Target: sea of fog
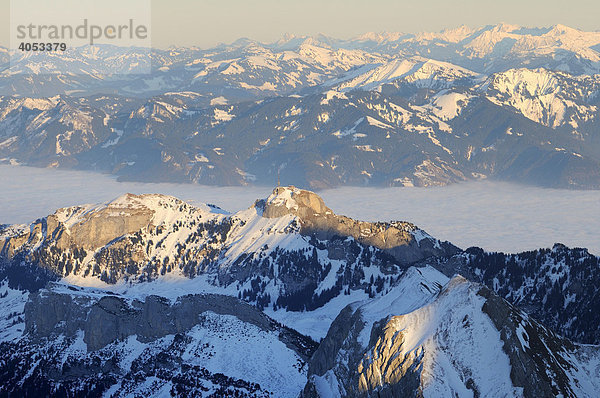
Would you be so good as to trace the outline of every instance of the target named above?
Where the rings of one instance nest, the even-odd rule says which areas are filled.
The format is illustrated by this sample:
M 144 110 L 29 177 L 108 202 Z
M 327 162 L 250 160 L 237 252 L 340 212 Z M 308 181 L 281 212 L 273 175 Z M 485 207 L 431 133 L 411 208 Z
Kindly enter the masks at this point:
M 329 207 L 337 213 L 368 221 L 404 220 L 412 222 L 439 239 L 448 240 L 461 247 L 479 246 L 488 250 L 513 252 L 552 246 L 556 241 L 571 246 L 586 247 L 596 254 L 600 254 L 600 191 L 575 191 L 537 188 L 505 183 L 480 181 L 435 188 L 370 188 L 352 187 L 331 189 L 318 192 Z M 58 208 L 77 204 L 106 202 L 124 193 L 159 193 L 172 195 L 191 203 L 213 203 L 230 212 L 249 207 L 258 198 L 267 197 L 272 187 L 218 187 L 183 184 L 118 182 L 114 177 L 95 173 L 0 165 L 0 224 L 25 223 L 54 212 Z

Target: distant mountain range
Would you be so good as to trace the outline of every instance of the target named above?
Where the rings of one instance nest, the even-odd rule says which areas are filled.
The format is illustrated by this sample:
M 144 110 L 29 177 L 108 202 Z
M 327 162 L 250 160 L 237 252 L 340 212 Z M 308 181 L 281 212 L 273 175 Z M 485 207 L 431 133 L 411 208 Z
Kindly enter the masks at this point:
M 220 185 L 273 184 L 279 175 L 283 182 L 313 188 L 347 185 L 398 186 L 433 186 L 474 179 L 491 178 L 549 187 L 584 189 L 600 189 L 600 140 L 598 125 L 600 74 L 600 32 L 584 32 L 560 25 L 543 29 L 529 29 L 505 24 L 475 29 L 464 27 L 439 33 L 403 34 L 367 34 L 348 41 L 321 37 L 287 37 L 269 45 L 244 39 L 210 49 L 180 48 L 153 50 L 104 46 L 85 51 L 76 48 L 64 55 L 17 55 L 0 75 L 0 161 L 34 166 L 76 168 L 111 173 L 124 180 L 185 182 Z M 142 61 L 152 64 L 151 74 L 125 73 Z
M 510 255 L 471 248 L 464 250 L 436 239 L 409 222 L 362 222 L 333 213 L 315 193 L 291 187 L 277 187 L 271 195 L 243 211 L 230 215 L 212 204 L 195 207 L 170 196 L 128 194 L 104 204 L 69 207 L 29 224 L 0 227 L 0 312 L 8 315 L 0 318 L 0 393 L 21 395 L 40 391 L 49 396 L 81 394 L 92 396 L 171 395 L 279 397 L 380 396 L 545 396 L 594 397 L 599 386 L 600 318 L 596 316 L 599 258 L 582 249 L 570 249 L 558 244 L 552 248 Z
M 465 26 L 436 33 L 405 34 L 399 33 L 368 33 L 349 40 L 340 40 L 320 35 L 315 37 L 287 35 L 277 42 L 268 44 L 246 39 L 208 49 L 176 47 L 165 50 L 108 46 L 97 46 L 93 48 L 71 48 L 65 53 L 23 53 L 17 50 L 12 53 L 6 49 L 0 50 L 0 60 L 5 66 L 1 75 L 0 94 L 45 97 L 71 92 L 86 95 L 97 93 L 144 97 L 161 94 L 170 91 L 196 91 L 210 99 L 223 95 L 230 101 L 255 98 L 261 96 L 286 95 L 319 85 L 329 85 L 338 78 L 346 79 L 350 76 L 405 58 L 418 57 L 446 62 L 486 75 L 515 68 L 545 68 L 577 75 L 598 73 L 600 69 L 600 32 L 585 32 L 562 25 L 557 25 L 547 28 L 526 28 L 514 25 L 501 24 L 472 29 Z M 139 75 L 140 65 L 150 65 L 153 75 Z M 38 75 L 38 79 L 28 79 L 29 74 Z

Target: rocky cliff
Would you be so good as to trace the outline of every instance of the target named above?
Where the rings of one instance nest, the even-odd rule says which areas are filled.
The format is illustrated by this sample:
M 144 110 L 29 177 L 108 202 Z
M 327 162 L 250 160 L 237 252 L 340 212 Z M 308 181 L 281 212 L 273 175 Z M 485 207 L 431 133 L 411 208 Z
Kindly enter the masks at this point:
M 600 358 L 599 347 L 576 345 L 556 335 L 484 287 L 470 282 L 458 276 L 449 281 L 432 269 L 414 269 L 403 278 L 395 289 L 386 296 L 364 303 L 346 307 L 334 321 L 328 334 L 315 353 L 310 362 L 308 383 L 303 391 L 302 397 L 340 396 L 344 397 L 449 396 L 504 396 L 547 397 L 560 395 L 569 397 L 592 396 L 600 381 L 596 363 Z
M 101 396 L 161 395 L 244 396 L 260 397 L 296 395 L 306 380 L 306 362 L 317 346 L 312 340 L 278 323 L 253 307 L 233 297 L 214 294 L 185 295 L 174 302 L 158 296 L 148 296 L 142 300 L 107 293 L 97 290 L 53 284 L 31 295 L 24 308 L 25 328 L 23 337 L 13 342 L 0 342 L 2 357 L 0 364 L 1 394 L 61 396 L 68 395 Z
M 411 263 L 432 256 L 444 256 L 457 251 L 456 247 L 447 242 L 441 242 L 430 238 L 413 224 L 406 222 L 367 222 L 355 220 L 335 213 L 325 205 L 322 199 L 316 193 L 292 187 L 277 187 L 269 198 L 256 203 L 257 207 L 263 209 L 262 216 L 268 218 L 277 218 L 290 214 L 298 217 L 301 225 L 300 233 L 314 237 L 321 240 L 329 240 L 334 237 L 351 238 L 362 244 L 379 248 L 390 254 L 399 261 L 403 263 Z

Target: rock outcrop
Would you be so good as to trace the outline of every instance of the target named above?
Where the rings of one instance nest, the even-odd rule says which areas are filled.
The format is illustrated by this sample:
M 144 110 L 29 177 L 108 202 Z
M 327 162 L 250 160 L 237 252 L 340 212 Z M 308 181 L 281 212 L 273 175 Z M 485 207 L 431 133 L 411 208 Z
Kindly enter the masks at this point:
M 306 382 L 306 362 L 317 346 L 314 341 L 278 323 L 255 308 L 233 297 L 214 294 L 185 295 L 173 301 L 159 296 L 148 296 L 140 300 L 99 290 L 52 283 L 48 288 L 31 294 L 25 305 L 25 333 L 20 338 L 0 342 L 0 396 L 106 396 L 119 397 L 142 396 L 209 396 L 218 397 L 245 396 L 249 397 L 296 396 Z
M 256 202 L 256 207 L 262 210 L 262 216 L 266 218 L 278 218 L 288 214 L 299 217 L 301 228 L 300 232 L 306 235 L 310 235 L 322 240 L 327 240 L 333 237 L 350 237 L 363 244 L 379 248 L 385 251 L 402 263 L 412 263 L 433 256 L 448 256 L 456 253 L 460 250 L 448 242 L 440 242 L 432 238 L 413 224 L 406 222 L 370 222 L 358 221 L 345 216 L 335 214 L 332 210 L 325 205 L 321 197 L 314 193 L 291 186 L 289 187 L 277 187 L 269 198 Z
M 436 271 L 424 268 L 409 271 L 396 288 L 386 296 L 367 302 L 346 307 L 334 321 L 328 334 L 311 359 L 309 369 L 309 381 L 303 391 L 302 397 L 340 396 L 345 397 L 448 396 L 491 396 L 498 395 L 533 397 L 562 395 L 568 397 L 591 396 L 589 392 L 600 386 L 595 362 L 600 358 L 600 348 L 576 345 L 556 335 L 496 295 L 486 287 L 470 282 L 457 275 L 442 286 L 431 281 Z M 445 279 L 438 273 L 439 282 Z
M 231 296 L 212 294 L 198 294 L 179 297 L 174 303 L 163 297 L 152 295 L 146 297 L 144 301 L 128 299 L 117 295 L 108 295 L 99 291 L 94 295 L 81 294 L 76 287 L 68 287 L 75 295 L 68 291 L 54 291 L 62 285 L 51 284 L 49 289 L 44 289 L 31 294 L 25 306 L 25 333 L 36 341 L 54 338 L 59 336 L 74 337 L 79 331 L 83 331 L 83 340 L 90 351 L 98 350 L 111 343 L 124 340 L 128 337 L 135 335 L 140 342 L 150 342 L 169 335 L 186 333 L 195 326 L 202 323 L 203 314 L 209 312 L 221 315 L 231 315 L 266 332 L 279 331 L 281 340 L 305 360 L 311 356 L 315 344 L 309 339 L 279 324 L 252 306 Z

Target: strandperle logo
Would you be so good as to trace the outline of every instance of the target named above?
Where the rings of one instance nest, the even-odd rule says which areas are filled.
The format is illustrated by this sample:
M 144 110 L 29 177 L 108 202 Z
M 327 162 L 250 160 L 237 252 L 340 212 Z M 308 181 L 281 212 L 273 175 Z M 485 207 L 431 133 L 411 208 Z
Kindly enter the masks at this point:
M 76 26 L 70 25 L 37 24 L 31 23 L 26 25 L 22 24 L 16 26 L 16 38 L 20 40 L 48 42 L 71 40 L 75 39 L 86 40 L 92 45 L 100 40 L 103 42 L 107 41 L 128 39 L 133 40 L 144 40 L 148 38 L 149 28 L 144 24 L 138 24 L 132 18 L 123 24 L 110 24 L 102 25 L 89 23 L 88 19 L 84 19 L 82 23 Z
M 104 75 L 111 76 L 123 74 L 151 74 L 151 0 L 10 0 L 10 64 L 15 73 L 34 74 Z

